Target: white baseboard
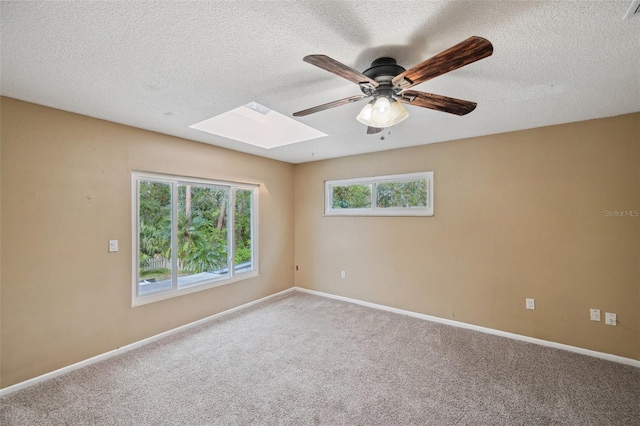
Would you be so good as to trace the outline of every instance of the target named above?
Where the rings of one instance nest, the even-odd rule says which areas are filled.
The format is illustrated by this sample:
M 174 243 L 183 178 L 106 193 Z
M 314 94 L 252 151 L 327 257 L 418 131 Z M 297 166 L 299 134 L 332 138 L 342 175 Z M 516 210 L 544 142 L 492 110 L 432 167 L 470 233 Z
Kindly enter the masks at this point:
M 603 359 L 640 368 L 640 361 L 611 354 L 586 349 L 544 340 L 479 326 L 386 306 L 350 298 L 298 287 L 288 289 L 193 322 L 153 336 L 59 369 L 13 385 L 0 390 L 1 397 L 78 369 L 143 346 L 165 337 L 246 308 L 273 298 L 297 291 L 356 304 L 372 308 L 409 316 L 425 320 L 495 335 L 545 346 L 556 348 Z
M 350 298 L 298 287 L 294 287 L 295 290 L 306 293 L 356 304 L 372 308 L 409 316 L 425 320 L 444 324 L 456 327 L 463 328 L 535 344 L 564 350 L 607 360 L 640 368 L 640 361 L 629 358 L 582 348 L 550 341 L 489 328 L 418 313 Z
M 295 291 L 295 286 L 288 289 L 239 306 L 184 325 L 116 349 L 73 364 L 7 387 L 0 390 L 0 397 L 10 394 L 17 391 L 34 385 L 59 376 L 82 367 L 90 365 L 148 344 L 170 335 L 192 328 L 196 326 L 254 305 L 285 294 Z

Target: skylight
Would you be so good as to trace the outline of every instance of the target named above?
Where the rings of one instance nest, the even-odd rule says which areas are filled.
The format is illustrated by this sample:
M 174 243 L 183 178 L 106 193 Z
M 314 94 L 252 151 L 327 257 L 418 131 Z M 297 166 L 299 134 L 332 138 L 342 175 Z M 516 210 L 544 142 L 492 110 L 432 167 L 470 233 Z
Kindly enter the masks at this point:
M 277 112 L 255 102 L 251 102 L 245 105 L 195 124 L 188 127 L 194 129 L 268 149 L 322 137 L 327 135 L 317 130 Z

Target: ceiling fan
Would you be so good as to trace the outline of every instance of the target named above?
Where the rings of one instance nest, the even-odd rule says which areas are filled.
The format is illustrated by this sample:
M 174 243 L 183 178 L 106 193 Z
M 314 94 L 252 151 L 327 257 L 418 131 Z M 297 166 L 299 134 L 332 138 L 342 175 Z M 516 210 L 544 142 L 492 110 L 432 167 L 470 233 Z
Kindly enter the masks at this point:
M 363 109 L 357 117 L 358 121 L 368 126 L 367 134 L 379 133 L 385 128 L 399 123 L 408 117 L 408 113 L 401 104 L 413 105 L 458 115 L 464 115 L 474 110 L 477 104 L 469 101 L 407 89 L 416 85 L 489 56 L 493 53 L 493 46 L 489 41 L 481 37 L 473 36 L 407 70 L 397 64 L 395 59 L 387 57 L 376 59 L 369 68 L 361 73 L 325 55 L 310 55 L 303 57 L 304 61 L 337 75 L 359 85 L 363 94 L 352 96 L 293 113 L 293 116 L 299 117 L 369 98 L 373 98 Z

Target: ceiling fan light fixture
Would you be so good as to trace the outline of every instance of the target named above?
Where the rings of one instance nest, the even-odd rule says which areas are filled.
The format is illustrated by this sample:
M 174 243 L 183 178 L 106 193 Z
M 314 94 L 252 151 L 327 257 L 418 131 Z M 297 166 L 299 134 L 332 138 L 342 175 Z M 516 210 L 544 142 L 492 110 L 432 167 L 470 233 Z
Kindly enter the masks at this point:
M 370 101 L 372 102 L 367 103 L 363 109 L 361 111 L 356 118 L 360 122 L 365 125 L 369 126 L 374 127 L 373 123 L 372 118 L 373 105 L 374 101 Z
M 390 123 L 392 114 L 391 109 L 391 104 L 388 98 L 384 96 L 381 96 L 376 99 L 374 103 L 371 115 L 372 121 L 378 125 L 377 127 L 381 127 L 380 125 Z
M 409 114 L 403 106 L 397 100 L 389 98 L 385 96 L 380 96 L 374 101 L 368 102 L 357 117 L 358 121 L 370 127 L 385 128 L 398 124 L 407 118 Z
M 398 124 L 406 119 L 409 115 L 409 114 L 400 102 L 395 99 L 391 104 L 391 125 Z

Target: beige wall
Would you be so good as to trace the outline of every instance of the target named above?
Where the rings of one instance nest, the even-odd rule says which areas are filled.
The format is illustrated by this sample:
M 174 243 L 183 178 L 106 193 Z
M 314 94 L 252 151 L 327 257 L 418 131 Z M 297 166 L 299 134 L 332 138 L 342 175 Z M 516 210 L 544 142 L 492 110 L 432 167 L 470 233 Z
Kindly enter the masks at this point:
M 5 387 L 216 313 L 291 287 L 293 283 L 294 236 L 293 165 L 248 155 L 9 99 L 1 98 L 1 227 L 2 231 L 1 310 L 1 386 Z M 131 307 L 131 170 L 140 170 L 260 184 L 260 238 L 261 276 L 255 278 L 135 308 Z M 108 253 L 109 239 L 119 239 L 119 253 Z
M 325 292 L 640 360 L 640 217 L 606 217 L 605 210 L 640 210 L 640 113 L 630 115 L 317 162 L 295 166 L 295 207 L 296 285 Z M 323 217 L 323 184 L 324 180 L 424 171 L 434 170 L 435 217 Z M 617 313 L 619 322 L 616 328 L 589 320 L 589 308 Z M 525 298 L 535 298 L 536 310 L 524 310 Z M 346 270 L 347 279 L 340 279 L 340 270 Z
M 0 386 L 5 387 L 293 286 L 293 258 L 300 268 L 294 279 L 299 286 L 618 355 L 640 360 L 640 217 L 606 217 L 605 210 L 640 210 L 640 113 L 632 115 L 305 164 L 295 166 L 17 101 L 1 98 L 0 177 L 1 272 L 0 281 Z M 260 184 L 261 277 L 131 309 L 131 234 L 130 171 L 141 170 Z M 435 216 L 429 218 L 323 217 L 323 180 L 410 172 L 435 171 Z M 589 307 L 617 313 L 620 323 L 616 328 L 587 320 Z M 524 297 L 536 298 L 536 311 L 524 310 Z M 119 239 L 120 252 L 107 253 L 109 239 Z M 340 270 L 347 270 L 347 279 L 340 279 Z

